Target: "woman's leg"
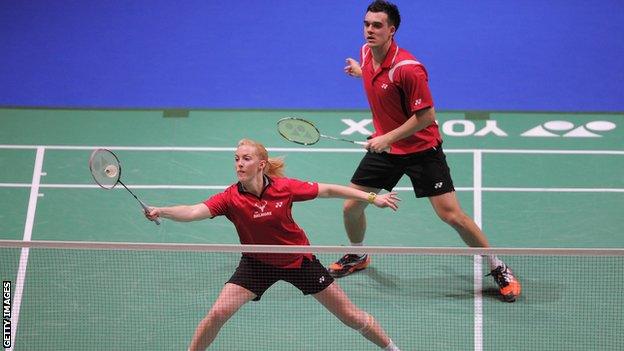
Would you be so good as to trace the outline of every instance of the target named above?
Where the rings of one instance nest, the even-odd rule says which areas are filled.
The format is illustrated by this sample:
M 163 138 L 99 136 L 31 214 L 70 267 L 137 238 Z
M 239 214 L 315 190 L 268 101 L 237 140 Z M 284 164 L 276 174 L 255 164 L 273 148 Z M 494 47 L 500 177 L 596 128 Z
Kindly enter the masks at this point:
M 250 291 L 236 284 L 226 283 L 217 299 L 206 316 L 198 325 L 195 331 L 189 350 L 192 351 L 204 350 L 213 342 L 221 328 L 234 313 L 244 304 L 254 299 L 256 295 Z
M 392 342 L 385 332 L 373 317 L 353 304 L 344 291 L 334 282 L 321 292 L 312 295 L 317 300 L 341 321 L 346 325 L 360 332 L 366 338 L 381 348 L 385 348 Z

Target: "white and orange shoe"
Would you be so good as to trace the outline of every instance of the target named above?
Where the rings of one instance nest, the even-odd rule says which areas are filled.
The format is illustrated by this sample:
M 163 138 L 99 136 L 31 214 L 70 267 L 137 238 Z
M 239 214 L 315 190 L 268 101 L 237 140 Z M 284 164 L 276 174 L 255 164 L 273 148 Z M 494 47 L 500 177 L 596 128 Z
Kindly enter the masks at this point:
M 336 262 L 331 264 L 328 268 L 329 273 L 335 278 L 340 278 L 348 275 L 357 271 L 365 269 L 369 265 L 371 260 L 368 255 L 346 254 Z
M 502 265 L 491 271 L 487 276 L 492 276 L 495 281 L 499 287 L 499 291 L 506 302 L 514 302 L 520 296 L 521 292 L 521 285 L 514 275 L 510 268 L 505 265 Z

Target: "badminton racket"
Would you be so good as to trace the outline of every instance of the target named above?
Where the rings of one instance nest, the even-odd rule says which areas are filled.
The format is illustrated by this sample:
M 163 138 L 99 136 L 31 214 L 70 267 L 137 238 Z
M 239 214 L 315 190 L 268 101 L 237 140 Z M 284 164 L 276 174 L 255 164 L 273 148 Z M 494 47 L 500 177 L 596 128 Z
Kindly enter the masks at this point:
M 362 145 L 367 145 L 367 143 L 362 141 L 357 141 L 341 138 L 321 134 L 314 124 L 304 119 L 292 117 L 281 118 L 277 123 L 277 128 L 280 135 L 289 141 L 304 145 L 312 145 L 318 142 L 322 138 L 352 143 Z
M 117 156 L 109 150 L 105 149 L 97 149 L 92 152 L 89 161 L 89 167 L 94 180 L 101 188 L 108 190 L 113 189 L 117 184 L 121 184 L 138 202 L 145 212 L 149 212 L 148 206 L 135 195 L 121 180 L 121 164 Z M 158 225 L 160 225 L 160 221 L 157 217 L 154 221 Z

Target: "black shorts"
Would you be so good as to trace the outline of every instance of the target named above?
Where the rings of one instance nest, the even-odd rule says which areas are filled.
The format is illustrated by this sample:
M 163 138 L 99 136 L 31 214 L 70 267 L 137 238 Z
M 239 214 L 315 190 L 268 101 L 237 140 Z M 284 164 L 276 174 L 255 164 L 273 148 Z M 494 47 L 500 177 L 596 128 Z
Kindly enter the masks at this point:
M 304 257 L 302 264 L 300 268 L 281 268 L 270 265 L 253 258 L 243 255 L 235 272 L 229 280 L 228 283 L 236 284 L 252 292 L 258 296 L 252 301 L 258 301 L 267 289 L 279 280 L 283 280 L 290 283 L 299 289 L 304 295 L 313 294 L 320 292 L 329 286 L 334 280 L 326 269 L 314 256 L 312 261 Z
M 385 153 L 377 153 L 367 152 L 355 172 L 351 180 L 352 184 L 391 191 L 403 175 L 409 176 L 413 186 L 416 197 L 429 197 L 455 191 L 453 183 L 442 147 L 441 145 L 417 153 L 402 155 L 396 155 Z

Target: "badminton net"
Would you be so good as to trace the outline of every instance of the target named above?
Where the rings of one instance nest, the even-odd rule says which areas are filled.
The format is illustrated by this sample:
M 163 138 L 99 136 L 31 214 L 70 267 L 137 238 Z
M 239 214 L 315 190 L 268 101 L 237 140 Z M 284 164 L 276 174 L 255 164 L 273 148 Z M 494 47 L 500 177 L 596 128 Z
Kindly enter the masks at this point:
M 346 253 L 367 252 L 373 260 L 369 268 L 336 281 L 356 305 L 374 316 L 399 348 L 403 350 L 498 350 L 502 349 L 527 350 L 621 350 L 624 344 L 624 271 L 624 249 L 507 249 L 355 247 L 312 247 L 305 248 L 305 252 L 312 252 L 326 266 Z M 11 350 L 186 350 L 197 325 L 213 304 L 224 284 L 236 269 L 242 252 L 271 252 L 283 254 L 302 251 L 301 247 L 218 245 L 0 241 L 0 276 L 10 287 Z M 345 326 L 312 297 L 304 295 L 289 283 L 278 282 L 265 293 L 260 301 L 247 303 L 227 322 L 209 350 L 374 350 L 379 349 L 354 330 Z M 522 283 L 524 294 L 514 303 L 503 302 L 491 277 L 485 276 L 490 270 L 481 254 L 496 254 L 512 268 Z

